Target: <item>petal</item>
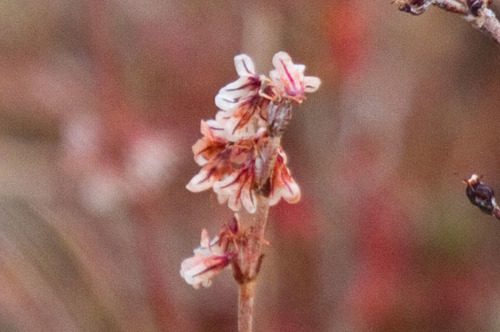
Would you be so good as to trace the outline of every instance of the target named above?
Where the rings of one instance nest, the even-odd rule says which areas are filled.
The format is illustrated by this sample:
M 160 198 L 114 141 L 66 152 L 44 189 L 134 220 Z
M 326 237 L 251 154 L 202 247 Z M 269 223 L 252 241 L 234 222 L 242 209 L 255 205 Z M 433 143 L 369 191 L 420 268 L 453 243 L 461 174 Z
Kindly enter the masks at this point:
M 273 64 L 276 69 L 283 84 L 287 93 L 293 96 L 299 95 L 303 94 L 303 72 L 305 67 L 302 65 L 294 65 L 290 56 L 285 52 L 279 52 L 274 55 L 273 60 Z
M 231 114 L 228 112 L 223 112 L 219 111 L 216 115 L 216 122 L 219 127 L 216 131 L 214 129 L 214 134 L 224 138 L 226 140 L 231 142 L 235 142 L 243 138 L 244 138 L 242 134 L 239 130 L 235 130 L 239 121 L 239 119 L 232 116 L 223 117 L 224 113 Z
M 300 188 L 295 182 L 289 186 L 281 187 L 275 187 L 270 197 L 269 205 L 272 206 L 276 205 L 282 197 L 286 201 L 291 204 L 295 204 L 300 200 L 301 196 Z
M 226 255 L 214 255 L 206 256 L 199 254 L 195 254 L 194 256 L 186 259 L 181 263 L 181 267 L 180 274 L 188 284 L 192 285 L 195 289 L 199 288 L 200 284 L 207 288 L 211 283 L 211 279 L 228 265 L 230 261 L 229 257 Z
M 278 158 L 276 162 L 279 163 L 283 164 L 281 165 L 279 164 L 276 165 L 275 168 L 278 167 L 282 167 L 282 165 L 285 165 L 287 164 L 288 160 L 288 158 L 282 146 L 280 145 L 278 148 L 278 154 L 280 158 Z
M 203 169 L 197 174 L 191 180 L 186 186 L 186 188 L 192 192 L 200 192 L 208 189 L 212 187 L 215 181 L 215 179 L 213 176 L 209 176 L 208 172 Z
M 194 159 L 196 163 L 200 166 L 203 166 L 209 161 L 207 160 L 201 155 L 195 155 Z
M 220 126 L 214 125 L 213 120 L 203 121 L 202 119 L 200 127 L 200 131 L 205 138 L 211 141 L 224 142 L 224 141 L 223 137 L 219 136 L 216 135 L 218 130 Z M 193 152 L 195 152 L 194 149 Z
M 281 198 L 285 199 L 288 203 L 295 203 L 299 201 L 301 196 L 300 188 L 295 181 L 291 176 L 290 171 L 286 166 L 287 158 L 286 154 L 280 145 L 278 151 L 278 155 L 275 166 L 272 186 L 272 190 L 270 198 L 270 205 L 274 205 L 278 203 Z
M 185 280 L 189 284 L 194 286 L 192 287 L 198 288 L 200 282 L 194 277 L 207 268 L 203 263 L 205 256 L 199 254 L 195 254 L 195 255 L 184 260 L 181 264 L 180 274 Z
M 216 96 L 215 99 L 215 103 L 218 108 L 225 111 L 230 111 L 235 110 L 238 106 L 241 98 L 244 94 L 242 92 L 234 93 L 219 92 Z
M 274 190 L 271 194 L 269 200 L 269 205 L 272 206 L 276 205 L 280 200 L 281 199 L 281 195 L 280 190 Z
M 212 283 L 212 279 L 203 279 L 201 282 L 201 283 L 205 288 L 210 287 Z M 198 285 L 198 288 L 194 288 L 197 289 L 200 287 Z
M 228 202 L 228 207 L 235 212 L 237 212 L 239 211 L 241 207 L 241 203 L 240 199 L 238 199 L 236 194 L 234 194 L 230 196 Z
M 208 257 L 208 256 L 217 255 L 223 255 L 224 253 L 221 247 L 217 245 L 220 241 L 220 239 L 218 235 L 211 240 L 208 239 L 209 241 L 202 244 L 198 247 L 193 250 L 193 252 L 196 256 L 196 254 L 202 255 Z
M 226 195 L 222 193 L 217 193 L 217 199 L 219 204 L 221 205 L 227 202 L 227 201 L 229 197 L 229 195 Z
M 214 192 L 218 194 L 229 195 L 232 191 L 236 190 L 235 189 L 232 185 L 238 175 L 237 173 L 233 173 L 229 175 L 218 181 L 214 183 L 213 188 Z
M 234 211 L 239 211 L 241 204 L 240 200 L 238 197 L 238 189 L 239 184 L 235 180 L 239 174 L 233 173 L 222 180 L 215 183 L 213 187 L 214 192 L 217 193 L 220 202 L 224 203 L 227 199 L 229 208 L 230 208 Z
M 301 197 L 301 193 L 300 188 L 294 180 L 292 178 L 292 181 L 286 183 L 286 188 L 283 188 L 282 193 L 282 197 L 289 203 L 293 204 L 297 203 L 300 199 Z
M 250 77 L 241 77 L 235 81 L 228 84 L 219 90 L 218 94 L 222 94 L 227 98 L 240 98 L 246 95 L 251 91 L 257 90 L 259 83 L 256 78 Z
M 225 141 L 226 135 L 224 125 L 224 124 L 219 121 L 212 119 L 206 121 L 206 124 L 210 130 L 211 134 L 216 138 L 221 138 Z
M 303 81 L 304 73 L 306 66 L 302 64 L 294 64 L 294 71 L 301 77 L 301 81 Z
M 194 155 L 194 159 L 196 163 L 200 166 L 206 165 L 205 164 L 209 161 L 202 155 L 202 151 L 206 150 L 209 145 L 208 144 L 208 140 L 205 138 L 201 138 L 192 146 L 192 150 Z
M 281 82 L 280 75 L 276 69 L 274 69 L 270 71 L 269 76 L 275 86 L 280 89 L 283 89 L 283 83 Z
M 321 85 L 321 81 L 318 77 L 310 76 L 306 76 L 304 79 L 304 86 L 305 92 L 310 93 L 314 92 L 319 89 L 320 85 Z
M 291 58 L 287 52 L 281 51 L 276 53 L 273 57 L 272 61 L 273 65 L 280 75 L 284 69 L 285 64 L 288 65 L 293 65 Z
M 200 246 L 202 247 L 209 248 L 210 246 L 210 239 L 208 235 L 208 231 L 205 229 L 203 229 L 201 235 Z
M 234 61 L 236 70 L 239 76 L 243 77 L 246 76 L 254 76 L 255 74 L 255 66 L 253 61 L 248 55 L 244 54 L 241 54 L 234 57 Z
M 241 201 L 246 210 L 251 214 L 255 213 L 256 212 L 257 204 L 257 199 L 253 191 L 249 189 L 245 188 L 242 192 L 241 197 Z
M 203 136 L 208 138 L 212 139 L 212 134 L 210 129 L 206 122 L 203 120 L 201 120 L 200 127 L 200 131 Z

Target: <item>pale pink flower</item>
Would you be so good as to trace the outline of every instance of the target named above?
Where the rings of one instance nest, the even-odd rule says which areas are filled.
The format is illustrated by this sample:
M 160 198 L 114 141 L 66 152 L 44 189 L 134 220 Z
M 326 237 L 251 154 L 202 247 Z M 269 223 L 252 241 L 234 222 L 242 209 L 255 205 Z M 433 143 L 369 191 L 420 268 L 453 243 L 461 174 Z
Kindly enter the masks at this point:
M 225 145 L 221 150 L 204 148 L 203 151 L 217 151 L 217 153 L 211 156 L 207 153 L 205 162 L 199 173 L 192 178 L 187 187 L 190 191 L 197 192 L 212 188 L 216 194 L 220 204 L 228 203 L 229 207 L 234 211 L 239 211 L 242 206 L 250 213 L 254 213 L 257 208 L 257 195 L 256 190 L 258 186 L 257 179 L 261 177 L 261 165 L 267 161 L 262 159 L 268 156 L 258 154 L 257 149 L 265 145 L 268 139 L 263 128 L 259 133 L 246 140 L 241 140 L 236 143 Z M 291 175 L 289 170 L 286 166 L 287 156 L 280 146 L 271 182 L 270 205 L 276 205 L 281 198 L 292 204 L 300 200 L 300 189 Z M 214 136 L 216 140 L 218 136 Z
M 270 206 L 274 205 L 278 203 L 281 198 L 282 198 L 289 203 L 296 203 L 300 200 L 301 194 L 300 188 L 292 177 L 289 170 L 286 166 L 287 162 L 287 157 L 283 149 L 280 147 L 278 150 L 278 154 L 274 169 L 271 185 Z
M 224 138 L 218 135 L 223 132 L 223 129 L 209 126 L 209 124 L 217 125 L 218 122 L 202 121 L 202 131 L 206 135 L 193 146 L 193 151 L 195 155 L 195 159 L 202 167 L 199 173 L 193 177 L 186 187 L 193 192 L 198 192 L 206 190 L 212 187 L 218 195 L 218 199 L 221 204 L 229 200 L 229 205 L 234 211 L 238 211 L 242 203 L 248 211 L 255 211 L 254 201 L 255 203 L 255 194 L 250 192 L 254 186 L 256 148 L 262 141 L 267 140 L 266 132 L 265 128 L 260 128 L 258 132 L 246 139 L 242 139 L 237 142 L 230 143 Z
M 222 151 L 228 146 L 229 142 L 224 136 L 223 129 L 214 128 L 210 126 L 208 122 L 201 120 L 200 130 L 203 136 L 203 137 L 196 142 L 192 147 L 193 152 L 195 161 L 198 165 L 203 166 L 211 159 L 216 155 Z
M 214 184 L 213 189 L 216 194 L 217 192 L 219 203 L 223 204 L 227 201 L 230 208 L 234 211 L 239 211 L 242 204 L 249 213 L 255 213 L 257 205 L 257 200 L 255 192 L 255 171 L 253 163 L 249 166 L 241 169 L 234 172 L 220 181 Z
M 213 189 L 217 194 L 218 201 L 222 204 L 228 201 L 228 206 L 234 211 L 239 211 L 242 205 L 249 213 L 255 213 L 257 206 L 257 192 L 256 194 L 257 184 L 256 179 L 259 172 L 259 166 L 262 162 L 259 156 L 249 161 L 220 181 L 213 184 Z M 277 204 L 282 198 L 289 203 L 296 203 L 300 200 L 301 194 L 300 188 L 292 177 L 290 171 L 287 167 L 287 157 L 281 146 L 278 151 L 277 159 L 275 163 L 273 174 L 271 180 L 271 188 L 269 204 L 272 206 Z
M 275 87 L 279 90 L 281 90 L 284 97 L 288 97 L 300 104 L 305 98 L 305 93 L 315 92 L 321 84 L 321 80 L 319 78 L 310 76 L 304 76 L 305 66 L 300 64 L 294 64 L 290 56 L 285 52 L 277 52 L 274 56 L 272 61 L 275 69 L 270 72 L 270 77 Z
M 265 128 L 266 122 L 262 116 L 255 116 L 255 109 L 242 107 L 233 112 L 217 111 L 215 120 L 210 120 L 216 122 L 218 127 L 223 129 L 224 134 L 227 139 L 232 142 L 235 142 L 239 140 L 248 138 L 256 134 L 259 129 Z
M 219 203 L 223 204 L 227 201 L 230 208 L 234 211 L 239 211 L 242 205 L 249 213 L 254 213 L 257 208 L 257 195 L 255 191 L 258 187 L 258 183 L 257 179 L 261 172 L 262 158 L 267 156 L 261 156 L 258 151 L 259 148 L 267 144 L 269 138 L 263 134 L 259 136 L 255 135 L 252 140 L 243 141 L 249 149 L 246 154 L 246 159 L 235 168 L 230 174 L 213 184 L 213 189 L 217 196 Z
M 236 69 L 240 78 L 222 88 L 215 98 L 215 103 L 220 109 L 216 116 L 216 121 L 224 121 L 225 126 L 234 137 L 229 140 L 234 141 L 253 134 L 261 121 L 266 118 L 266 110 L 270 100 L 274 98 L 274 92 L 271 86 L 268 85 L 269 81 L 265 76 L 256 74 L 253 62 L 249 56 L 243 54 L 235 56 L 234 60 Z
M 270 136 L 276 135 L 285 128 L 291 114 L 291 102 L 301 103 L 305 98 L 305 93 L 316 91 L 322 82 L 316 77 L 304 76 L 305 66 L 293 63 L 289 55 L 284 52 L 277 52 L 273 59 L 275 69 L 270 72 L 271 79 L 256 74 L 253 61 L 244 53 L 233 58 L 239 78 L 221 89 L 214 100 L 219 109 L 214 120 L 202 121 L 201 126 L 202 137 L 193 147 L 195 161 L 202 167 L 198 174 L 193 177 L 186 187 L 191 191 L 197 192 L 213 188 L 220 204 L 227 203 L 232 210 L 239 211 L 242 206 L 251 214 L 257 210 L 257 191 L 269 174 L 260 174 L 269 170 L 266 165 L 271 157 L 265 148 Z M 270 205 L 277 204 L 281 198 L 291 203 L 297 202 L 300 198 L 300 189 L 286 166 L 286 155 L 280 147 L 270 184 Z
M 211 284 L 211 279 L 229 265 L 233 254 L 231 253 L 224 252 L 225 248 L 221 247 L 219 237 L 216 237 L 210 241 L 207 230 L 203 229 L 201 237 L 200 246 L 194 250 L 194 256 L 186 259 L 181 263 L 180 275 L 184 278 L 187 283 L 198 289 L 202 285 L 208 288 Z
M 199 192 L 211 188 L 213 184 L 227 174 L 233 173 L 233 166 L 231 158 L 230 142 L 222 136 L 217 135 L 217 128 L 211 128 L 205 121 L 201 121 L 201 131 L 204 136 L 195 143 L 192 148 L 195 160 L 202 168 L 198 174 L 193 177 L 186 187 L 189 190 L 193 192 Z
M 254 64 L 251 58 L 245 54 L 242 54 L 235 56 L 234 60 L 236 71 L 240 77 L 235 81 L 221 88 L 215 99 L 215 103 L 222 111 L 233 111 L 238 108 L 239 104 L 247 97 L 258 93 L 261 87 L 263 77 L 256 74 Z

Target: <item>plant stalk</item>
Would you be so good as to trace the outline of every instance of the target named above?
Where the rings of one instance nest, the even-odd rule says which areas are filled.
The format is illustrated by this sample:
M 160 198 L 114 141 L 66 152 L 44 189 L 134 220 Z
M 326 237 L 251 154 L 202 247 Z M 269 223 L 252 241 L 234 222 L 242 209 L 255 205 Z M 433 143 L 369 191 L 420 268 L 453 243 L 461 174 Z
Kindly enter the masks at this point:
M 253 330 L 253 315 L 255 294 L 256 284 L 256 280 L 253 280 L 239 285 L 238 318 L 238 332 L 249 332 Z
M 245 213 L 242 217 L 243 224 L 250 225 L 245 243 L 241 247 L 237 259 L 233 264 L 233 273 L 235 278 L 239 285 L 238 332 L 251 332 L 253 324 L 254 303 L 256 284 L 256 278 L 259 271 L 262 258 L 262 249 L 268 216 L 269 208 L 270 183 L 280 144 L 281 136 L 271 137 L 268 145 L 263 153 L 269 157 L 263 166 L 263 170 L 262 174 L 267 174 L 260 179 L 261 187 L 257 195 L 257 211 L 253 214 Z

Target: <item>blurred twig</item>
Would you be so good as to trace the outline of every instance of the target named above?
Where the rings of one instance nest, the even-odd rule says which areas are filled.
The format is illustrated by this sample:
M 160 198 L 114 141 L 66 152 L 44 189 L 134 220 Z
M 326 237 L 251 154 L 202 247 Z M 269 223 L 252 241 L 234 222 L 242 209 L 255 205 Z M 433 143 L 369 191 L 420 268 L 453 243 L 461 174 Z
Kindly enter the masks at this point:
M 392 0 L 399 8 L 399 10 L 415 15 L 421 15 L 431 4 L 452 13 L 460 15 L 474 27 L 495 41 L 500 44 L 500 23 L 495 14 L 490 8 L 491 0 Z

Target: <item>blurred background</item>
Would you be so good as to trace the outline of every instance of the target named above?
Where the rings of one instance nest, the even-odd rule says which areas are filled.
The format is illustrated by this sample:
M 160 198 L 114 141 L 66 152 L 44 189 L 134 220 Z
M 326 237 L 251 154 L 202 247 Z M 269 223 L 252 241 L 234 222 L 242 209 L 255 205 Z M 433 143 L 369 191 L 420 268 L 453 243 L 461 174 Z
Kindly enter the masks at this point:
M 254 59 L 259 73 L 268 74 L 275 51 L 286 50 L 296 63 L 306 63 L 306 75 L 319 76 L 324 84 L 295 113 L 283 141 L 293 176 L 302 188 L 302 200 L 294 206 L 282 202 L 272 209 L 267 237 L 273 246 L 266 249 L 258 286 L 255 331 L 500 331 L 500 223 L 470 204 L 461 180 L 477 172 L 493 188 L 500 190 L 500 54 L 498 46 L 458 17 L 433 7 L 417 18 L 401 12 L 388 1 L 199 1 L 1 0 L 0 9 L 0 331 L 236 331 L 237 288 L 229 270 L 216 277 L 211 288 L 195 290 L 179 276 L 180 264 L 198 244 L 202 227 L 214 236 L 233 213 L 225 206 L 219 206 L 212 191 L 194 194 L 184 187 L 198 171 L 190 149 L 199 137 L 200 120 L 215 117 L 214 97 L 221 87 L 237 78 L 232 57 L 244 51 Z

